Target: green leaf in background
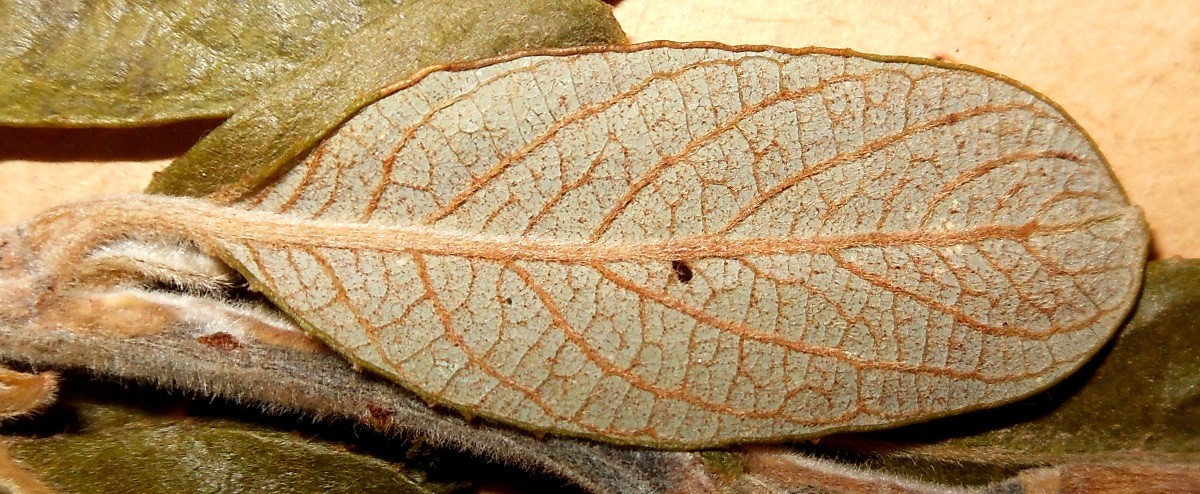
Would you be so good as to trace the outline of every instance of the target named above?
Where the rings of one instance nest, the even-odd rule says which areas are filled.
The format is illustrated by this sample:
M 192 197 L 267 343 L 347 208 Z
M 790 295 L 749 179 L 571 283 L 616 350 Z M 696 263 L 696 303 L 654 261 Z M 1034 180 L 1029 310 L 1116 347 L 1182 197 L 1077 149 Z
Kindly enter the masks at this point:
M 153 193 L 212 197 L 220 203 L 234 200 L 293 165 L 298 158 L 340 123 L 422 67 L 460 60 L 479 59 L 526 49 L 621 43 L 626 40 L 608 5 L 596 0 L 414 0 L 369 24 L 340 44 L 335 44 L 252 101 L 156 177 L 146 191 Z
M 1173 259 L 1149 263 L 1143 290 L 1134 314 L 1112 343 L 1077 375 L 1043 393 L 1022 402 L 995 409 L 874 434 L 831 437 L 820 441 L 822 448 L 858 452 L 867 464 L 940 482 L 987 482 L 1004 478 L 1028 467 L 1074 463 L 1133 461 L 1167 464 L 1200 462 L 1200 363 L 1195 350 L 1200 347 L 1200 260 Z
M 97 1 L 71 0 L 11 0 L 0 5 L 0 124 L 14 126 L 133 126 L 190 119 L 220 117 L 231 114 L 248 94 L 279 79 L 332 41 L 339 41 L 371 19 L 390 12 L 401 0 L 275 0 L 244 2 L 216 2 L 208 0 L 119 0 Z
M 147 409 L 129 405 L 139 390 L 124 390 L 132 394 L 123 402 L 96 399 L 93 393 L 68 391 L 65 402 L 37 425 L 43 429 L 56 418 L 63 429 L 52 434 L 7 437 L 8 452 L 47 483 L 63 492 L 82 493 L 138 492 L 143 493 L 228 492 L 233 488 L 242 493 L 355 493 L 442 494 L 463 486 L 462 482 L 425 482 L 423 472 L 347 448 L 346 443 L 246 422 L 202 416 L 181 416 L 186 401 L 173 400 L 159 393 L 140 392 L 145 399 L 155 403 Z

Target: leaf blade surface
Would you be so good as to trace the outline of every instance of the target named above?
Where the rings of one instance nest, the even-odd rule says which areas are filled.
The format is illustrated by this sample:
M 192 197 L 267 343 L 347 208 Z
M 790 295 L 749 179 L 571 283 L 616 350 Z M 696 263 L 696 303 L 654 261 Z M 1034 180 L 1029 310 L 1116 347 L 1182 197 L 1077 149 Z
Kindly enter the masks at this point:
M 1087 360 L 1125 317 L 1139 286 L 1148 236 L 1140 212 L 1129 204 L 1091 141 L 1058 108 L 1010 81 L 978 70 L 832 51 L 783 51 L 703 45 L 646 45 L 610 51 L 579 50 L 431 71 L 352 118 L 301 163 L 240 206 L 290 219 L 225 234 L 216 242 L 273 300 L 348 356 L 439 404 L 521 426 L 624 443 L 685 447 L 792 438 L 905 423 L 1014 400 L 1044 388 Z

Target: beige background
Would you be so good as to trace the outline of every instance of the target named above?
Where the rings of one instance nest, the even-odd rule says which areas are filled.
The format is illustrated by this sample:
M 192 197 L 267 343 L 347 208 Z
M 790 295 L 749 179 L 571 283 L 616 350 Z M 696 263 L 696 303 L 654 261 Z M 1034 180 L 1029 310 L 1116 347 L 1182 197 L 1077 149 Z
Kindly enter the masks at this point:
M 1003 73 L 1023 82 L 1056 100 L 1089 131 L 1107 156 L 1134 203 L 1143 206 L 1155 237 L 1157 255 L 1200 257 L 1200 225 L 1191 215 L 1200 214 L 1200 1 L 1043 1 L 1035 2 L 969 1 L 913 1 L 675 0 L 624 0 L 616 4 L 615 13 L 633 41 L 660 39 L 717 41 L 733 44 L 771 44 L 796 47 L 812 45 L 850 48 L 864 52 L 945 58 Z M 88 195 L 139 190 L 154 170 L 182 151 L 213 124 L 206 122 L 130 131 L 0 129 L 0 223 L 11 223 L 50 205 Z

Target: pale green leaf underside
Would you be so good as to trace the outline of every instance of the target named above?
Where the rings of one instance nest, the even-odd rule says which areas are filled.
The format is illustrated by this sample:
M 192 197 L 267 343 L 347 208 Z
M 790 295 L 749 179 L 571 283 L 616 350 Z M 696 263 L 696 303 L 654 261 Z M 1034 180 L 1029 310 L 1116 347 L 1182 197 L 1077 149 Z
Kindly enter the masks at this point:
M 1127 313 L 1139 285 L 1148 237 L 1140 212 L 1129 204 L 1089 139 L 1059 109 L 1012 83 L 977 71 L 843 53 L 643 45 L 611 52 L 566 52 L 430 73 L 359 113 L 276 183 L 240 206 L 284 215 L 287 221 L 220 239 L 217 244 L 282 307 L 351 358 L 440 404 L 523 427 L 635 444 L 684 447 L 811 436 L 836 430 L 877 428 L 1010 401 L 1044 388 L 1081 364 L 1105 341 Z

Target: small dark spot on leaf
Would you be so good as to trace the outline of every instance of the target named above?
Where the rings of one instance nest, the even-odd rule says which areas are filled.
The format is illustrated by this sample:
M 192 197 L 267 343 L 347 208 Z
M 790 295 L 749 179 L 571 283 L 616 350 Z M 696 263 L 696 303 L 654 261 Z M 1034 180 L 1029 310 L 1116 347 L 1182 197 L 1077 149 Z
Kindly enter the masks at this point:
M 366 407 L 372 418 L 374 420 L 382 424 L 386 424 L 395 412 L 374 403 L 368 403 Z
M 505 297 L 503 300 L 504 304 L 509 305 L 513 304 L 512 303 L 512 298 L 510 297 Z
M 688 283 L 693 277 L 693 272 L 689 265 L 685 262 L 680 260 L 676 260 L 671 262 L 671 267 L 679 281 L 683 283 Z
M 208 346 L 224 350 L 233 350 L 239 348 L 241 345 L 239 340 L 231 334 L 224 332 L 218 332 L 208 335 L 198 337 L 197 341 Z

